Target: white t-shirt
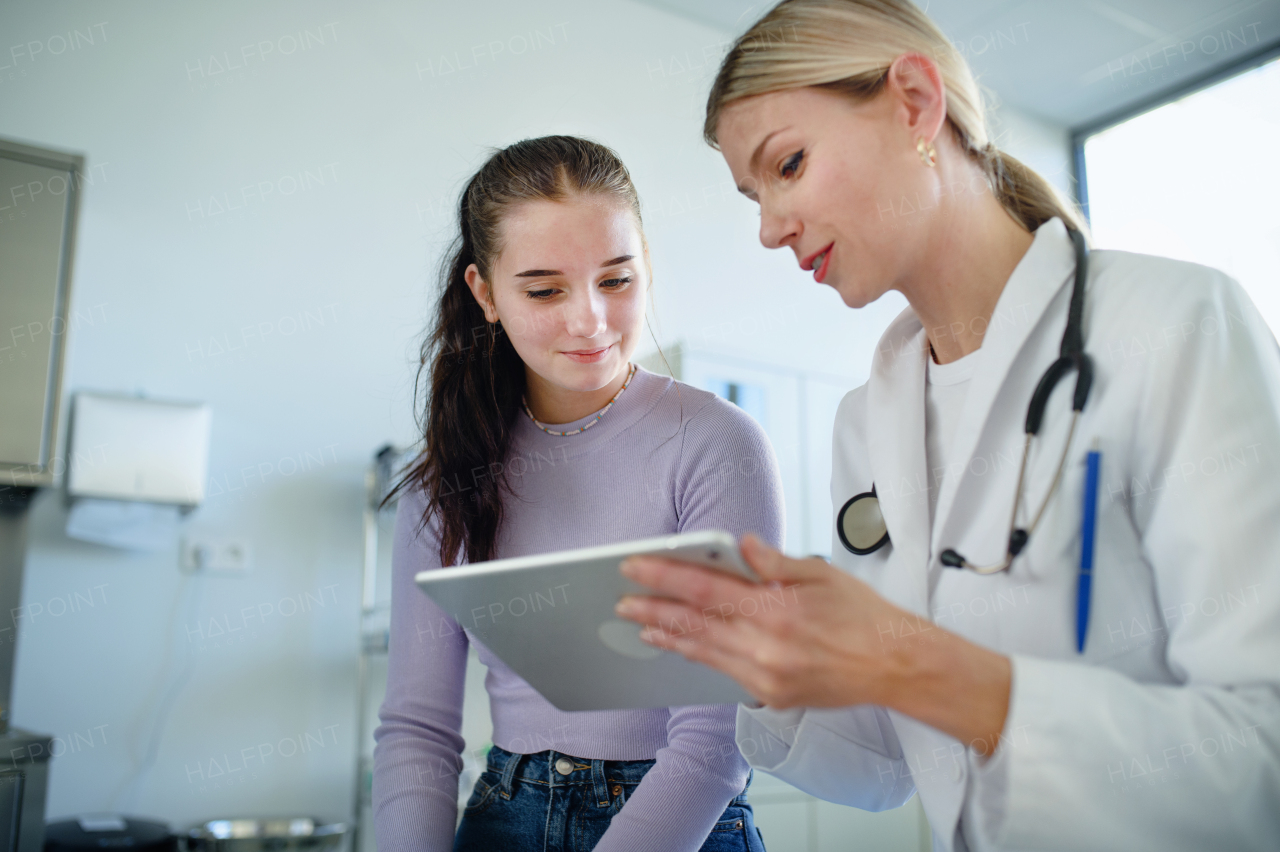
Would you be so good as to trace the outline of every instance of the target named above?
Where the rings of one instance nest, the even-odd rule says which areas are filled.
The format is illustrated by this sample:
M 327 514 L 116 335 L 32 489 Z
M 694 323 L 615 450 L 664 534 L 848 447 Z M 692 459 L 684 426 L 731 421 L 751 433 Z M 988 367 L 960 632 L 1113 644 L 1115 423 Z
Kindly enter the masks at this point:
M 969 385 L 980 350 L 975 351 L 949 364 L 936 364 L 931 353 L 927 365 L 925 425 L 926 457 L 928 469 L 930 523 L 932 527 L 936 504 L 942 481 L 948 474 L 948 461 L 953 450 L 954 436 L 964 407 Z

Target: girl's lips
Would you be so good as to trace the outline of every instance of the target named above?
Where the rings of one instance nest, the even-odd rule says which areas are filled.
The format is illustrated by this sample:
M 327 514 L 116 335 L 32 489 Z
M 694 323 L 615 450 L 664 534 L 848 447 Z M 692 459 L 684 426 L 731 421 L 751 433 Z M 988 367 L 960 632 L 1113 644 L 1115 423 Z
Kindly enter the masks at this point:
M 827 248 L 823 256 L 821 266 L 814 272 L 814 278 L 817 283 L 823 283 L 829 266 L 831 255 L 833 251 L 833 245 Z
M 594 363 L 603 360 L 613 345 L 596 350 L 586 351 L 568 351 L 562 352 L 569 358 L 579 363 Z

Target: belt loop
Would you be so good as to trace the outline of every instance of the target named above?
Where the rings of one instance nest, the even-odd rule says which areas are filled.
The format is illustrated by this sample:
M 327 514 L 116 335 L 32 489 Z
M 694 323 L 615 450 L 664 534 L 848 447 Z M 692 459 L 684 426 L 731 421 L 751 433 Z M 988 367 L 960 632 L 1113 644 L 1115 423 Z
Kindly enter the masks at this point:
M 511 753 L 508 758 L 503 770 L 500 785 L 500 794 L 506 799 L 510 799 L 513 791 L 513 783 L 519 764 L 527 756 L 523 754 Z
M 609 807 L 609 801 L 608 788 L 604 770 L 604 765 L 605 761 L 602 759 L 592 759 L 591 764 L 593 786 L 596 797 L 598 807 Z

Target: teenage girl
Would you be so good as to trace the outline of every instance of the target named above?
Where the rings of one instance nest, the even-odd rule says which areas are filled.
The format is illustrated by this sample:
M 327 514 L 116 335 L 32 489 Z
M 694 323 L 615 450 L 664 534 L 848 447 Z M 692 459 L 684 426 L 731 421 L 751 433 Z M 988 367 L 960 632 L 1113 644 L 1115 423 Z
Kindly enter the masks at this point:
M 519 142 L 494 154 L 470 180 L 460 200 L 458 239 L 444 269 L 443 292 L 421 363 L 430 375 L 422 454 L 401 482 L 395 537 L 388 687 L 376 735 L 373 793 L 377 842 L 381 852 L 466 850 L 764 850 L 746 796 L 750 770 L 734 744 L 735 705 L 569 713 L 559 710 L 477 642 L 491 704 L 494 745 L 458 825 L 456 810 L 464 677 L 470 634 L 412 583 L 421 570 L 697 530 L 756 531 L 776 546 L 783 538 L 782 497 L 776 461 L 762 429 L 735 405 L 630 363 L 644 323 L 650 271 L 637 194 L 626 168 L 610 149 L 584 139 L 555 136 Z

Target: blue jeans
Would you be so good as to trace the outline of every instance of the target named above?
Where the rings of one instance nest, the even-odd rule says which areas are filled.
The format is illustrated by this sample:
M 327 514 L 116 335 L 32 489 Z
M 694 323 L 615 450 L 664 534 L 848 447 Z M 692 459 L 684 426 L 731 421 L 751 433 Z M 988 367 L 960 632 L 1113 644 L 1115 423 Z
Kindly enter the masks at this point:
M 487 767 L 477 781 L 455 838 L 454 852 L 586 852 L 595 846 L 655 760 L 617 761 L 578 758 L 551 750 L 528 755 L 515 754 L 495 746 L 489 751 Z M 701 848 L 702 852 L 765 852 L 745 790 L 730 802 Z M 561 760 L 560 767 L 571 770 L 565 775 L 556 768 Z

